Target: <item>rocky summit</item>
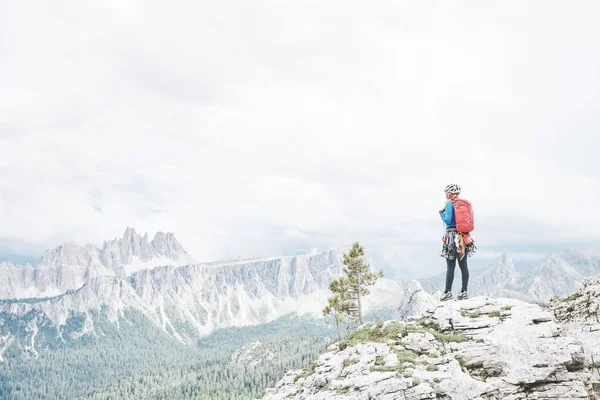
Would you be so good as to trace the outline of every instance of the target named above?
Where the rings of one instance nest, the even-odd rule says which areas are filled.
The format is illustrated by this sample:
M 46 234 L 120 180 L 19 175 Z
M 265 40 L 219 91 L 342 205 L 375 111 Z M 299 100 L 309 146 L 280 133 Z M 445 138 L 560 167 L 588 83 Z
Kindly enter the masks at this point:
M 506 298 L 476 297 L 467 300 L 438 303 L 419 316 L 402 321 L 389 321 L 364 325 L 343 340 L 333 345 L 309 369 L 289 371 L 275 387 L 268 390 L 263 400 L 296 399 L 365 399 L 394 399 L 511 400 L 534 399 L 541 400 L 600 399 L 600 278 L 588 279 L 578 293 L 563 299 L 556 299 L 546 306 Z

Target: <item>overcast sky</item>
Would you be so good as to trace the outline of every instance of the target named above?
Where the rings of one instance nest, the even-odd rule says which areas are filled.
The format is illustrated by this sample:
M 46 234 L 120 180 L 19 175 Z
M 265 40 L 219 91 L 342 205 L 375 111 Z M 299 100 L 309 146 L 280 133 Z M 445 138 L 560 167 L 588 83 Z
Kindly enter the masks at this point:
M 68 241 L 101 245 L 103 240 L 121 236 L 128 225 L 142 232 L 172 231 L 197 260 L 288 254 L 347 245 L 358 239 L 392 277 L 415 277 L 444 271 L 444 262 L 439 256 L 442 225 L 437 212 L 443 205 L 443 188 L 453 181 L 463 186 L 463 196 L 473 202 L 478 224 L 473 235 L 480 248 L 473 265 L 484 265 L 505 250 L 521 263 L 533 262 L 549 251 L 600 246 L 600 23 L 600 4 L 596 1 L 338 1 L 127 1 L 4 1 L 0 3 L 0 249 L 5 258 L 38 257 L 43 249 Z

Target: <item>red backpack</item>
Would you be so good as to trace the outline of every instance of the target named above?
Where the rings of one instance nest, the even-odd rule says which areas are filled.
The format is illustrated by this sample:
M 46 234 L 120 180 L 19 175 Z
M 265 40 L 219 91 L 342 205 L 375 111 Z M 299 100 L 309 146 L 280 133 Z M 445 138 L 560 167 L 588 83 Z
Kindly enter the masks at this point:
M 471 233 L 474 229 L 474 214 L 471 203 L 464 199 L 456 199 L 454 202 L 455 218 L 456 226 L 456 230 L 461 233 Z

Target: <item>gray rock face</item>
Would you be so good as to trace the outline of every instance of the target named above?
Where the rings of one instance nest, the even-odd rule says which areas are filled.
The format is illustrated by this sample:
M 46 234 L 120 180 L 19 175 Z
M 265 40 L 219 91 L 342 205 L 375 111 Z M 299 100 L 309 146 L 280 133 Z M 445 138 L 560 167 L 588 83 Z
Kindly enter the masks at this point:
M 15 265 L 10 262 L 2 262 L 0 265 L 0 292 L 3 298 L 15 298 L 22 294 L 25 297 L 33 297 L 38 294 L 37 290 L 35 287 L 35 268 L 28 264 L 24 266 Z
M 555 320 L 553 312 L 537 305 L 514 299 L 478 297 L 463 301 L 451 301 L 434 306 L 419 317 L 403 321 L 391 321 L 378 325 L 368 325 L 362 328 L 371 333 L 364 333 L 332 347 L 331 351 L 321 356 L 313 371 L 291 371 L 272 389 L 267 390 L 264 400 L 303 399 L 383 399 L 502 399 L 506 400 L 537 399 L 575 399 L 586 400 L 599 398 L 594 389 L 600 381 L 590 357 L 600 349 L 597 334 L 595 342 L 585 341 L 568 331 L 562 323 Z M 368 337 L 377 339 L 371 342 Z
M 573 337 L 580 341 L 585 347 L 590 350 L 585 353 L 587 364 L 592 366 L 591 372 L 595 381 L 600 383 L 600 277 L 594 277 L 584 281 L 581 289 L 572 295 L 562 299 L 553 299 L 549 306 L 558 321 L 562 323 L 565 334 Z
M 101 249 L 93 245 L 79 246 L 73 243 L 68 243 L 51 250 L 47 250 L 41 258 L 37 266 L 16 266 L 9 263 L 0 263 L 0 276 L 7 277 L 0 285 L 0 299 L 35 298 L 57 296 L 69 290 L 79 289 L 91 278 L 101 276 L 127 276 L 142 269 L 168 265 L 178 266 L 194 262 L 192 258 L 171 233 L 158 232 L 150 243 L 146 234 L 142 237 L 132 228 L 127 228 L 123 238 L 105 242 Z
M 398 307 L 399 316 L 404 319 L 409 316 L 420 315 L 437 303 L 433 296 L 425 292 L 419 282 L 415 280 L 408 282 L 401 292 L 399 297 L 400 303 Z
M 600 276 L 587 279 L 583 281 L 582 288 L 573 294 L 563 299 L 555 298 L 550 302 L 550 307 L 559 321 L 565 323 L 579 322 L 581 323 L 600 324 Z

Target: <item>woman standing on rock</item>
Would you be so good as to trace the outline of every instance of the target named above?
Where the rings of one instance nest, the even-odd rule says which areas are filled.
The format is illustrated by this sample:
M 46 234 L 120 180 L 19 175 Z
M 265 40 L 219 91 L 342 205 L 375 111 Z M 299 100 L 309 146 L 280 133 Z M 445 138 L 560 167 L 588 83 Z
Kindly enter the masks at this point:
M 441 217 L 446 227 L 446 231 L 442 238 L 443 245 L 441 256 L 446 258 L 447 266 L 445 290 L 441 298 L 442 302 L 453 298 L 451 293 L 457 258 L 460 267 L 462 280 L 462 286 L 457 298 L 460 300 L 468 298 L 467 292 L 469 277 L 469 272 L 467 262 L 467 258 L 475 253 L 476 249 L 475 244 L 468 233 L 473 230 L 474 224 L 473 212 L 469 201 L 458 199 L 461 189 L 457 184 L 450 184 L 445 188 L 446 200 L 445 208 L 439 211 Z

